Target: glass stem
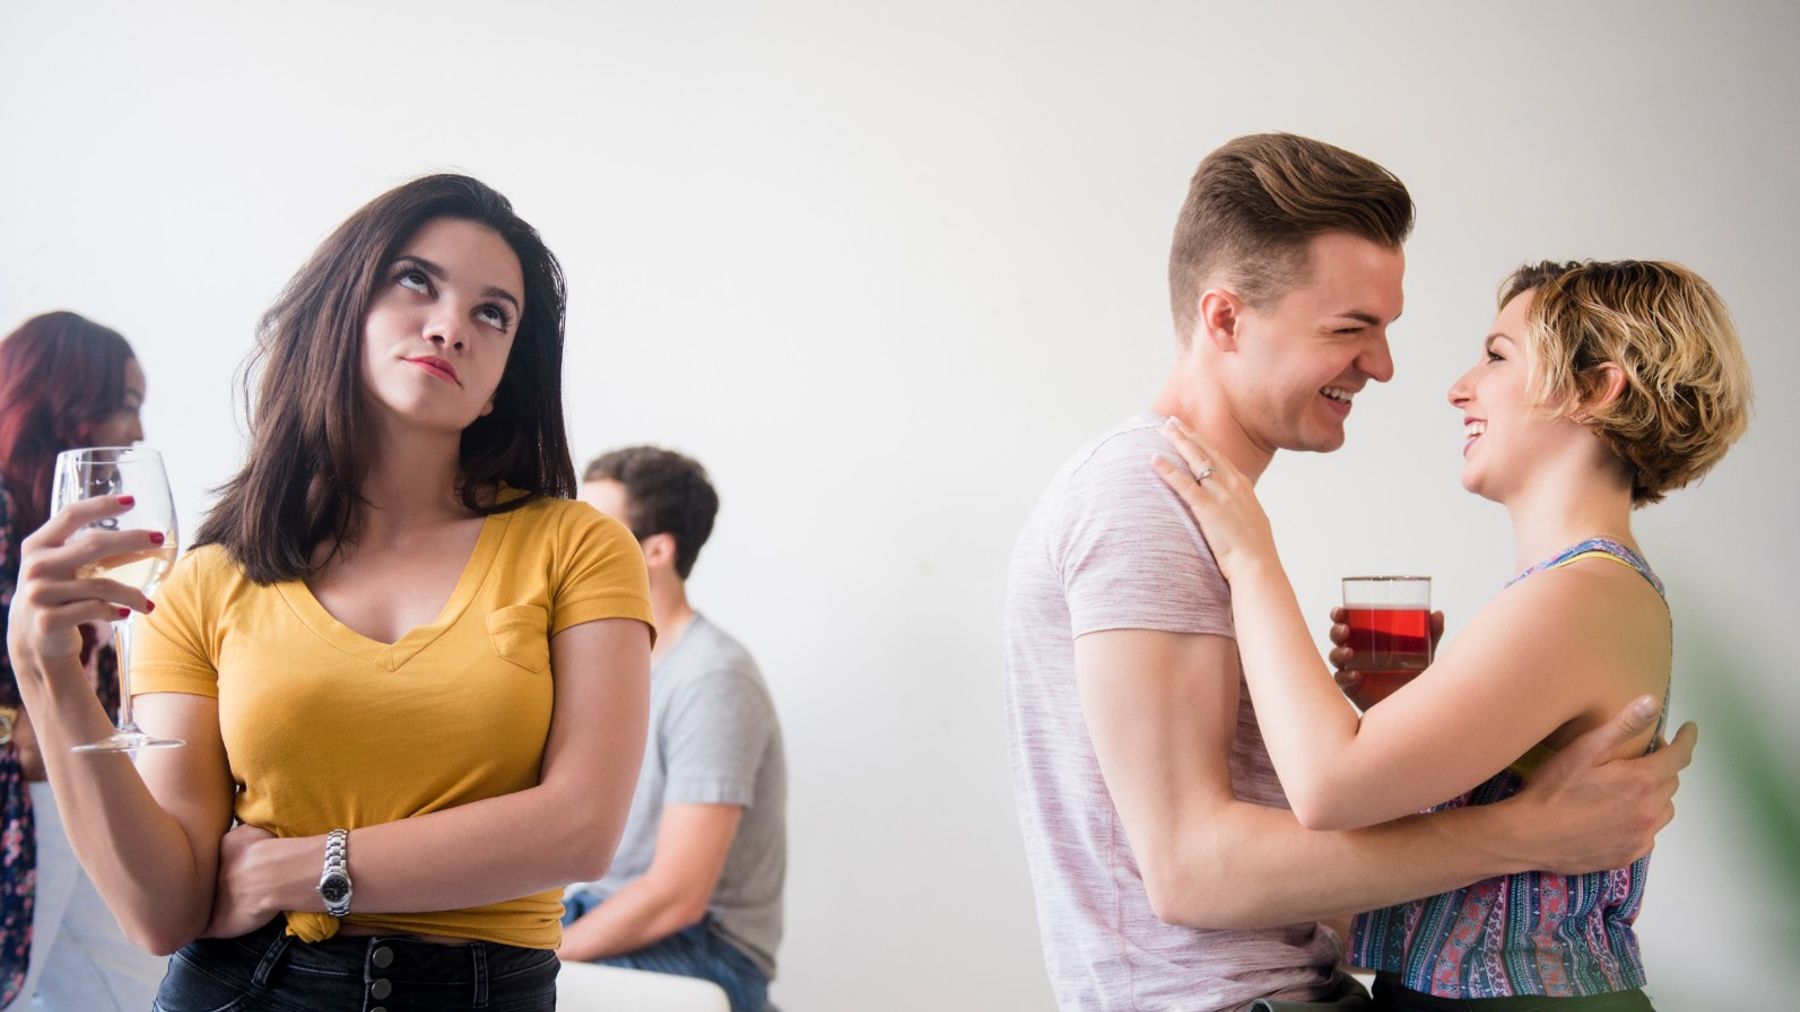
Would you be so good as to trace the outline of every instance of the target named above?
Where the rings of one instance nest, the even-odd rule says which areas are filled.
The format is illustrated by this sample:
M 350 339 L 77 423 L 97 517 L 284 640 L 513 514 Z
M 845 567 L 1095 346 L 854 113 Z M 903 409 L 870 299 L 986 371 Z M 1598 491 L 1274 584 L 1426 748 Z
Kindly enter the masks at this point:
M 114 634 L 119 699 L 118 712 L 118 729 L 122 732 L 134 732 L 138 730 L 133 719 L 129 675 L 130 668 L 131 618 L 126 618 L 112 623 Z

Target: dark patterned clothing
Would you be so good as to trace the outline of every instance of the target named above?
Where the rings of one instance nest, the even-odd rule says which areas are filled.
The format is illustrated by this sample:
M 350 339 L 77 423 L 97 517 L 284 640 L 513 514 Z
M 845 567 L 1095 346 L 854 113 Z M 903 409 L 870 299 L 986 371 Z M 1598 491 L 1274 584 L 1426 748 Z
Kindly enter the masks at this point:
M 1570 999 L 1634 992 L 1646 982 L 1633 924 L 1640 910 L 1649 858 L 1645 857 L 1626 868 L 1569 876 L 1540 871 L 1489 879 L 1439 895 L 1358 915 L 1354 922 L 1347 960 L 1382 973 L 1387 982 L 1421 994 L 1448 999 L 1492 999 L 1531 996 Z M 1663 586 L 1639 555 L 1615 539 L 1599 538 L 1585 540 L 1520 573 L 1508 586 L 1541 571 L 1596 556 L 1633 568 L 1662 594 Z M 1494 803 L 1518 792 L 1551 751 L 1541 745 L 1473 791 L 1432 810 Z M 1667 699 L 1652 742 L 1661 739 Z
M 15 747 L 10 742 L 0 747 L 0 1009 L 10 1005 L 17 996 L 27 973 L 30 951 L 36 865 L 35 836 L 30 797 Z M 19 693 L 5 646 L 7 611 L 11 603 L 19 572 L 19 538 L 13 528 L 13 504 L 4 487 L 0 484 L 0 705 L 19 707 Z
M 27 973 L 31 945 L 36 873 L 36 836 L 31 801 L 16 748 L 10 743 L 0 746 L 0 1010 L 14 1003 Z M 17 582 L 20 563 L 20 543 L 28 532 L 15 529 L 15 506 L 3 483 L 0 483 L 0 706 L 21 707 L 19 691 L 5 647 L 7 616 Z M 98 658 L 92 655 L 99 642 L 91 629 L 83 627 L 84 658 L 97 666 L 100 697 L 109 714 L 116 714 L 118 695 L 116 658 L 111 647 L 100 648 Z

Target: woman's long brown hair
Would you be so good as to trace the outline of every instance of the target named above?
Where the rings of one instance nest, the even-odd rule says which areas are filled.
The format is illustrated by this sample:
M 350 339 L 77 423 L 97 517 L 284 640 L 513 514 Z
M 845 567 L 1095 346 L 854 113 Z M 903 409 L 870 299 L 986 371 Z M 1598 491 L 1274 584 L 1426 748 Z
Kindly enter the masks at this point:
M 562 269 L 534 229 L 516 215 L 505 197 L 472 177 L 446 174 L 423 177 L 384 193 L 353 214 L 315 251 L 263 318 L 247 374 L 255 376 L 255 399 L 249 403 L 249 455 L 201 526 L 195 545 L 218 543 L 259 584 L 299 578 L 313 571 L 318 547 L 331 546 L 321 563 L 357 537 L 368 448 L 360 362 L 364 323 L 375 289 L 404 245 L 426 222 L 447 217 L 479 224 L 499 233 L 519 259 L 524 281 L 524 308 L 491 412 L 463 431 L 460 453 L 460 498 L 470 510 L 485 515 L 514 509 L 540 497 L 570 498 L 577 487 L 561 409 L 561 367 L 566 295 Z M 492 493 L 502 483 L 526 495 L 498 503 Z

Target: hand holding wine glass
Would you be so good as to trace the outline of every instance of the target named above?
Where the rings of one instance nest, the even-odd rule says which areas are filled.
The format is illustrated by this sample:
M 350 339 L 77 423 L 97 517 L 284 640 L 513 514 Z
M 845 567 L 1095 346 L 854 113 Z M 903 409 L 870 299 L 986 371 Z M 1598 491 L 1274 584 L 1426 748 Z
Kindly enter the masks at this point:
M 53 519 L 39 532 L 62 536 L 60 549 L 49 554 L 64 566 L 74 564 L 73 579 L 60 587 L 61 607 L 90 621 L 93 601 L 118 602 L 106 617 L 113 625 L 120 683 L 119 725 L 115 734 L 101 741 L 75 746 L 74 751 L 126 751 L 183 744 L 142 733 L 131 716 L 130 673 L 130 619 L 133 609 L 150 610 L 149 596 L 172 565 L 177 551 L 177 529 L 172 499 L 160 456 L 155 450 L 127 446 L 67 450 L 57 457 L 52 498 Z M 137 600 L 122 599 L 118 591 L 133 591 Z M 79 651 L 79 630 L 72 627 L 75 650 Z
M 102 558 L 155 546 L 153 532 L 96 530 L 89 525 L 124 513 L 134 505 L 132 497 L 108 496 L 77 501 L 63 508 L 21 543 L 19 579 L 11 604 L 7 648 L 22 690 L 28 701 L 46 690 L 58 696 L 94 698 L 94 686 L 83 661 L 83 627 L 95 623 L 113 623 L 133 611 L 148 611 L 152 605 L 142 591 L 111 580 L 85 577 L 82 572 Z

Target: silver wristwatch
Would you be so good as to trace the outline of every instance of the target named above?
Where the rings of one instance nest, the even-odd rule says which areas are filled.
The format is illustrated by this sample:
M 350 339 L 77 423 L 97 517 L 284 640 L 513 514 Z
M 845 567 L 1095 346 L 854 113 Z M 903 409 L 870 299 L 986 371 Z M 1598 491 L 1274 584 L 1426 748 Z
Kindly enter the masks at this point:
M 348 840 L 348 830 L 334 828 L 327 836 L 322 875 L 317 886 L 317 892 L 324 901 L 326 914 L 340 918 L 349 915 L 353 890 L 347 862 Z

